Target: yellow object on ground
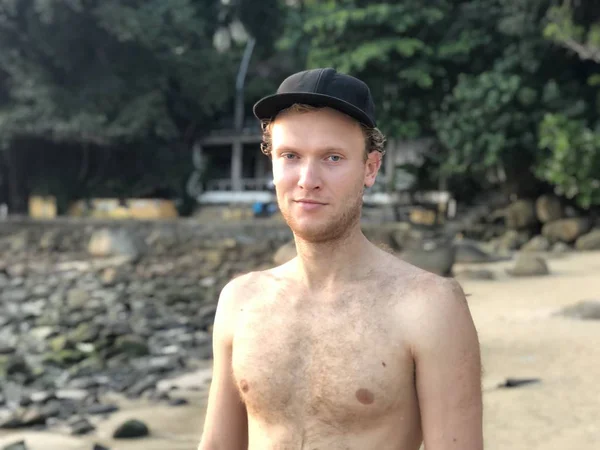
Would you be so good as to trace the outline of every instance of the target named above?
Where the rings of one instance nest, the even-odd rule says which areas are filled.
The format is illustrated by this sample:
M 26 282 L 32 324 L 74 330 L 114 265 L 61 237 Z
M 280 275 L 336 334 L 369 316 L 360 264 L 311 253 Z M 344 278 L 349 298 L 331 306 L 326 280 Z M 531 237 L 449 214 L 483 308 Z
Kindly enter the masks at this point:
M 169 200 L 155 199 L 129 199 L 122 201 L 118 199 L 93 199 L 88 202 L 81 200 L 74 203 L 70 208 L 68 214 L 69 216 L 78 217 L 108 218 L 115 219 L 131 218 L 134 219 L 156 219 L 173 218 L 178 217 L 178 212 L 173 201 Z
M 40 219 L 40 218 L 47 219 L 55 218 L 57 215 L 57 207 L 56 198 L 52 196 L 31 196 L 29 199 L 29 203 L 28 207 L 29 211 L 29 216 L 33 218 Z

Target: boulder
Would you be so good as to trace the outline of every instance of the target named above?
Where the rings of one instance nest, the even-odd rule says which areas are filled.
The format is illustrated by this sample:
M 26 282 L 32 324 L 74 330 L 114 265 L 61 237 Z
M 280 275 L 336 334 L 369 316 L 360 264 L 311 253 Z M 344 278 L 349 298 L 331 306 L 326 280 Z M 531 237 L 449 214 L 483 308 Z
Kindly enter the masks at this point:
M 400 250 L 406 247 L 408 242 L 416 238 L 416 231 L 412 230 L 409 224 L 403 225 L 399 223 L 395 230 L 391 230 L 390 237 L 391 241 L 395 250 Z
M 524 244 L 521 250 L 525 252 L 542 252 L 549 251 L 551 247 L 550 241 L 544 236 L 539 235 L 533 237 L 530 241 Z
M 28 448 L 24 440 L 21 440 L 3 447 L 3 450 L 28 450 Z
M 510 205 L 506 210 L 505 222 L 508 229 L 519 230 L 529 229 L 536 225 L 537 221 L 534 201 L 530 200 L 519 200 Z
M 575 245 L 575 249 L 583 251 L 600 250 L 600 228 L 598 228 L 593 230 L 588 233 L 581 236 L 576 240 Z
M 133 335 L 122 335 L 117 338 L 115 342 L 115 349 L 120 353 L 127 355 L 131 357 L 136 357 L 148 355 L 149 351 L 147 341 L 143 338 L 139 336 Z
M 132 260 L 136 260 L 143 255 L 145 249 L 142 241 L 135 239 L 131 233 L 124 229 L 116 230 L 107 228 L 94 232 L 90 239 L 88 246 L 88 250 L 89 254 L 95 257 L 127 256 Z
M 496 279 L 495 273 L 491 271 L 486 269 L 479 269 L 475 270 L 471 269 L 466 269 L 456 274 L 456 277 L 471 280 L 483 280 L 488 281 Z
M 508 274 L 514 277 L 546 276 L 550 273 L 546 262 L 543 258 L 527 253 L 521 253 L 518 257 L 513 268 L 505 270 Z
M 561 255 L 566 253 L 572 250 L 572 249 L 568 244 L 559 241 L 553 244 L 551 249 L 552 253 L 559 254 Z
M 574 217 L 572 218 L 566 218 L 546 223 L 542 229 L 542 235 L 549 239 L 552 242 L 558 242 L 573 243 L 581 236 L 588 232 L 592 226 L 592 222 L 589 218 L 583 217 Z
M 503 235 L 497 238 L 492 241 L 494 250 L 503 253 L 505 253 L 520 249 L 529 239 L 530 237 L 529 233 L 525 231 L 507 230 Z
M 454 245 L 450 243 L 437 243 L 426 243 L 408 248 L 401 252 L 399 256 L 401 259 L 417 267 L 441 276 L 450 276 L 455 262 L 456 254 L 456 249 Z
M 118 439 L 127 439 L 144 437 L 149 435 L 149 430 L 146 424 L 138 420 L 133 419 L 127 421 L 121 425 L 115 430 L 113 434 L 113 438 Z
M 600 320 L 600 300 L 585 300 L 564 308 L 557 314 L 567 317 L 583 320 Z
M 553 195 L 541 195 L 537 200 L 535 206 L 537 219 L 542 223 L 546 223 L 558 220 L 564 217 L 564 212 L 562 204 L 560 199 Z
M 459 241 L 455 243 L 456 250 L 455 259 L 455 263 L 487 263 L 495 261 L 499 258 L 491 255 L 479 247 L 476 243 L 467 241 Z

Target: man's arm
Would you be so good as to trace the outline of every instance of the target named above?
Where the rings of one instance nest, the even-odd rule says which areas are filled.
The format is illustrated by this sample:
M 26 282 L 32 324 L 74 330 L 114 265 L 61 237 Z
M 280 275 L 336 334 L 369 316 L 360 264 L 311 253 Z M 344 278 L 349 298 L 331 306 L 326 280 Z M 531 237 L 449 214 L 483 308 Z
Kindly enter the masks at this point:
M 418 326 L 421 331 L 415 331 L 413 352 L 416 368 L 416 384 L 420 408 L 425 450 L 483 450 L 482 421 L 481 363 L 478 337 L 464 293 L 455 280 L 430 280 L 421 291 L 422 297 L 420 301 Z
M 246 450 L 248 445 L 247 426 L 247 417 L 245 407 L 241 400 L 234 381 L 231 362 L 232 355 L 233 332 L 235 325 L 235 306 L 239 291 L 236 287 L 238 280 L 234 280 L 224 287 L 220 295 L 213 325 L 213 371 L 202 437 L 199 445 L 198 450 Z

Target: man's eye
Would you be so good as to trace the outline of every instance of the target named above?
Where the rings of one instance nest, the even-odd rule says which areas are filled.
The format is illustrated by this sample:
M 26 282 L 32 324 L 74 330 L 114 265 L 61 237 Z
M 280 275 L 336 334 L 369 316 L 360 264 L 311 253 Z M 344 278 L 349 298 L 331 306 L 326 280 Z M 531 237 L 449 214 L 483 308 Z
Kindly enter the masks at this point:
M 284 154 L 281 156 L 285 159 L 292 159 L 296 156 L 295 155 L 287 153 L 288 154 Z
M 332 155 L 328 157 L 334 162 L 337 162 L 341 160 L 341 157 L 338 155 Z

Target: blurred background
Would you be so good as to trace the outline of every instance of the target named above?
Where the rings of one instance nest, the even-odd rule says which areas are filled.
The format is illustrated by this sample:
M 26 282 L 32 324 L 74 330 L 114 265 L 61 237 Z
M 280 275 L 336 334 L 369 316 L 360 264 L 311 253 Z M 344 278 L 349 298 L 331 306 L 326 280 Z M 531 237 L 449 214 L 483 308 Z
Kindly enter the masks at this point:
M 240 273 L 270 267 L 294 256 L 291 233 L 277 211 L 269 159 L 260 152 L 261 131 L 251 107 L 260 97 L 273 93 L 286 76 L 307 68 L 332 67 L 365 80 L 374 94 L 379 127 L 388 138 L 383 166 L 376 185 L 364 194 L 363 229 L 370 239 L 424 269 L 458 279 L 464 287 L 480 336 L 484 365 L 485 436 L 487 449 L 593 449 L 600 440 L 600 400 L 596 383 L 600 373 L 600 12 L 597 0 L 473 0 L 399 1 L 319 0 L 0 0 L 0 446 L 3 450 L 48 449 L 194 449 L 199 441 L 211 371 L 211 330 L 218 294 L 226 282 Z

